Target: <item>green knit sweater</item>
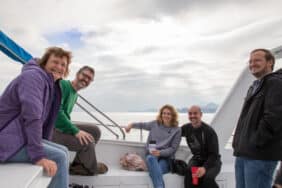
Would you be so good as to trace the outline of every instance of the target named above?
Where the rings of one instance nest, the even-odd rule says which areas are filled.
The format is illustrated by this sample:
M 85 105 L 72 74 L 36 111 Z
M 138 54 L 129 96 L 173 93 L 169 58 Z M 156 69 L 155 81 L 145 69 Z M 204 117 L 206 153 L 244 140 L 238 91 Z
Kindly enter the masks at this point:
M 72 112 L 73 108 L 78 96 L 77 93 L 72 86 L 70 81 L 68 80 L 60 80 L 60 85 L 62 93 L 62 99 L 60 109 L 55 125 L 55 127 L 64 133 L 69 134 L 75 135 L 76 134 L 80 131 L 79 130 L 71 121 L 70 114 Z

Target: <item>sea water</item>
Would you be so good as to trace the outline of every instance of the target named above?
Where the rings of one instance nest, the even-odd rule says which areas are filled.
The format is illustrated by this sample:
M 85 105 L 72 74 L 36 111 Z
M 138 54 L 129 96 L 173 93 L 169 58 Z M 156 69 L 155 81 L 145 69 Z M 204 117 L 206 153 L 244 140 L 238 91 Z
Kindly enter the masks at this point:
M 109 113 L 104 113 L 108 116 L 118 124 L 118 125 L 122 126 L 126 126 L 130 123 L 137 122 L 146 122 L 155 120 L 157 115 L 157 112 L 107 112 Z M 142 132 L 139 130 L 135 129 L 131 129 L 130 133 L 125 133 L 125 139 L 131 141 L 141 142 L 145 142 L 147 138 L 148 134 L 148 132 L 143 130 Z M 76 121 L 85 122 L 90 122 L 95 124 L 97 123 L 99 124 L 96 120 L 84 112 L 73 112 L 71 115 L 72 120 Z M 101 130 L 102 134 L 101 139 L 117 139 L 117 137 L 108 130 L 101 125 L 98 125 Z M 187 113 L 179 113 L 179 124 L 180 126 L 184 124 L 189 122 Z M 211 113 L 206 113 L 202 115 L 202 120 L 206 122 L 206 123 L 210 123 L 215 114 Z M 93 112 L 93 115 L 105 124 L 110 125 L 114 124 L 104 118 L 100 115 L 96 113 Z M 121 132 L 118 128 L 115 128 L 111 127 L 112 130 L 119 135 L 119 139 L 123 139 L 123 136 Z

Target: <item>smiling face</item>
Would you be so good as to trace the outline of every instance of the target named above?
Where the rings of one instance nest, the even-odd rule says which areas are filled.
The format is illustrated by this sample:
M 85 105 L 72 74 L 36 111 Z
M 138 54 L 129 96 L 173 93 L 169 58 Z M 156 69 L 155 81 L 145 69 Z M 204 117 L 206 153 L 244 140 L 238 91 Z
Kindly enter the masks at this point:
M 252 74 L 257 78 L 259 79 L 261 78 L 267 74 L 272 72 L 273 61 L 267 61 L 266 57 L 265 56 L 265 52 L 261 51 L 256 51 L 252 53 L 251 54 L 249 62 L 249 69 Z
M 75 82 L 75 86 L 77 90 L 78 90 L 82 89 L 86 87 L 93 81 L 94 77 L 93 71 L 92 73 L 89 69 L 86 69 L 82 70 L 83 71 L 77 73 L 76 78 L 74 84 Z
M 68 64 L 68 60 L 67 57 L 60 57 L 56 56 L 53 54 L 51 54 L 47 61 L 47 62 L 44 67 L 44 69 L 47 73 L 51 73 L 53 76 L 55 81 L 63 78 Z
M 171 113 L 170 109 L 166 108 L 164 108 L 161 114 L 162 122 L 163 120 L 164 125 L 168 125 L 168 127 L 171 123 L 172 119 L 172 111 Z
M 201 124 L 202 113 L 200 108 L 197 106 L 192 106 L 188 111 L 188 116 L 191 123 L 193 127 L 199 127 Z

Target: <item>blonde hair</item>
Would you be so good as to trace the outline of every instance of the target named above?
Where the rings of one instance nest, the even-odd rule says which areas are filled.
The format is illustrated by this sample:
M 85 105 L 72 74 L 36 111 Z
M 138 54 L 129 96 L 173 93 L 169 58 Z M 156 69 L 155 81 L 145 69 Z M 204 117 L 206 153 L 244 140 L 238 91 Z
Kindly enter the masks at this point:
M 69 51 L 67 51 L 59 47 L 48 47 L 46 51 L 42 57 L 38 62 L 39 66 L 44 69 L 46 65 L 48 60 L 52 54 L 56 56 L 57 57 L 61 57 L 59 58 L 66 57 L 67 59 L 67 63 L 66 70 L 64 74 L 64 77 L 67 77 L 69 73 L 69 64 L 71 63 L 72 53 Z
M 171 112 L 172 118 L 170 124 L 173 127 L 178 127 L 179 122 L 178 121 L 178 114 L 176 110 L 172 105 L 167 104 L 163 106 L 162 106 L 160 110 L 159 111 L 157 118 L 157 122 L 160 124 L 163 124 L 162 115 L 163 111 L 166 109 L 167 109 Z

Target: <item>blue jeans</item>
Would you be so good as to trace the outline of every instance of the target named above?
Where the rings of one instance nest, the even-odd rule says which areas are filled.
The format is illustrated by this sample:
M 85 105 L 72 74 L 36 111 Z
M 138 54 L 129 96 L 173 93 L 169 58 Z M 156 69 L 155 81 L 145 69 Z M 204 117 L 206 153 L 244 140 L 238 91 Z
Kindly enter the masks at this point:
M 170 169 L 169 159 L 165 158 L 159 158 L 152 155 L 147 155 L 146 157 L 146 161 L 150 177 L 151 177 L 154 187 L 155 188 L 163 188 L 165 187 L 163 178 L 163 174 L 169 173 Z
M 263 160 L 254 160 L 242 157 L 236 157 L 235 164 L 235 166 L 236 188 L 271 188 L 271 187 L 273 176 L 274 171 L 278 162 L 279 161 Z
M 52 179 L 48 187 L 49 188 L 68 188 L 69 183 L 68 170 L 69 160 L 69 156 L 68 151 L 66 147 L 46 140 L 43 140 L 43 148 L 46 155 L 48 159 L 56 162 L 57 166 L 58 169 L 56 174 Z M 20 151 L 7 161 L 8 162 L 28 162 L 32 163 L 27 153 L 26 147 L 25 147 L 20 150 Z

